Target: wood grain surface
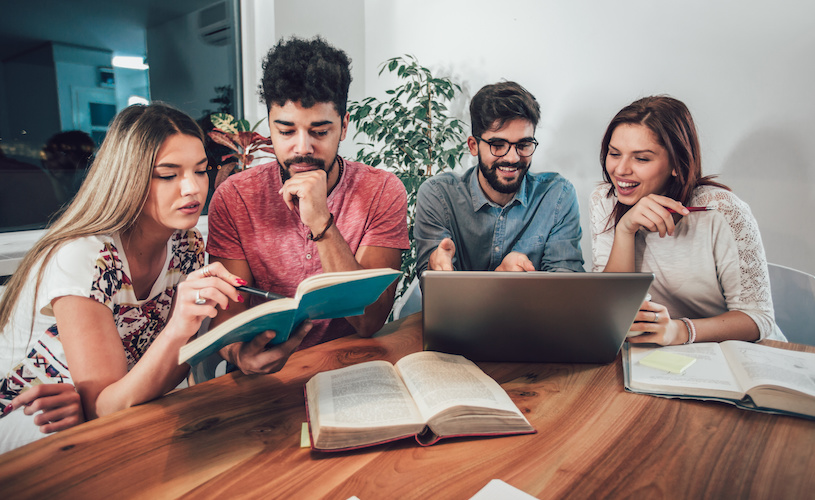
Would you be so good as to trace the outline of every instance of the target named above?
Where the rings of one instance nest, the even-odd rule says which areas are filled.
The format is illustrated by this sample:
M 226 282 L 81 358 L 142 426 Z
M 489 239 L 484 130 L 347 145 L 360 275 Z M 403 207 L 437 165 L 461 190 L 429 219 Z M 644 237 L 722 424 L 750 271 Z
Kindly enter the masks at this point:
M 375 359 L 394 361 L 421 348 L 421 315 L 414 315 L 386 326 L 373 340 L 351 336 L 296 353 L 279 374 L 249 377 L 233 373 L 48 437 L 0 457 L 0 480 L 5 498 L 227 498 L 361 498 L 469 498 L 494 477 L 541 498 L 811 498 L 815 489 L 815 421 L 745 411 L 723 403 L 670 399 L 624 393 L 620 360 L 608 365 L 478 363 L 504 387 L 538 432 L 532 435 L 489 438 L 456 438 L 423 448 L 411 439 L 353 452 L 321 453 L 298 447 L 301 424 L 305 419 L 303 384 L 317 372 Z M 812 347 L 789 345 L 793 349 L 815 351 Z

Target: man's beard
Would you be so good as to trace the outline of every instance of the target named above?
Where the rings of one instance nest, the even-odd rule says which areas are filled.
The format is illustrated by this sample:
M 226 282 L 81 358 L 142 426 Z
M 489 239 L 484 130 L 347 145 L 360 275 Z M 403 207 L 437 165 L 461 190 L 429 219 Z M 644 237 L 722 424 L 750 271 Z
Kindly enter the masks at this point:
M 479 170 L 487 181 L 491 188 L 500 193 L 509 194 L 517 192 L 521 184 L 526 173 L 530 167 L 532 163 L 525 165 L 521 162 L 513 163 L 501 161 L 496 161 L 491 167 L 487 167 L 483 162 L 479 153 L 478 160 Z M 497 172 L 497 167 L 517 167 L 519 174 L 517 180 L 510 183 L 505 183 L 499 179 Z
M 333 160 L 330 168 L 326 170 L 325 162 L 321 159 L 310 156 L 296 156 L 284 161 L 280 170 L 283 183 L 284 183 L 291 178 L 290 167 L 294 164 L 304 164 L 316 166 L 318 169 L 326 171 L 327 176 L 330 172 L 335 162 Z

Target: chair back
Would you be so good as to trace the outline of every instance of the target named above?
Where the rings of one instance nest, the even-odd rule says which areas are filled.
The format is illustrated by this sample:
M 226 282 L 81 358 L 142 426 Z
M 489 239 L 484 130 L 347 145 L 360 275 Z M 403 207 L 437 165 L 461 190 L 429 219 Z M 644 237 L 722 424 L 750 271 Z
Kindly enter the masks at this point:
M 422 294 L 421 289 L 419 286 L 419 279 L 417 276 L 409 285 L 404 294 L 395 301 L 393 308 L 393 320 L 397 320 L 401 318 L 422 310 Z
M 769 275 L 775 314 L 776 323 L 790 342 L 811 345 L 815 345 L 815 276 L 787 267 L 775 264 L 768 264 Z

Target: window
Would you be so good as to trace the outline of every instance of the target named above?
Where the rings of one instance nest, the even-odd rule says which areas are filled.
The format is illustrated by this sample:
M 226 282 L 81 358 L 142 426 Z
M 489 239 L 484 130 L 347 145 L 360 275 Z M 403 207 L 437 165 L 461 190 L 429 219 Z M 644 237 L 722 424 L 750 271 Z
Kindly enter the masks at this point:
M 87 0 L 81 6 L 60 0 L 41 0 L 34 2 L 7 2 L 0 17 L 0 282 L 9 269 L 8 262 L 24 254 L 40 232 L 20 233 L 44 228 L 52 216 L 74 196 L 82 181 L 90 160 L 104 138 L 109 123 L 116 113 L 133 102 L 165 101 L 185 111 L 207 128 L 209 114 L 221 111 L 239 115 L 242 109 L 239 57 L 238 0 L 176 0 L 170 3 L 151 0 L 129 0 L 125 2 Z M 17 244 L 10 250 L 8 240 Z

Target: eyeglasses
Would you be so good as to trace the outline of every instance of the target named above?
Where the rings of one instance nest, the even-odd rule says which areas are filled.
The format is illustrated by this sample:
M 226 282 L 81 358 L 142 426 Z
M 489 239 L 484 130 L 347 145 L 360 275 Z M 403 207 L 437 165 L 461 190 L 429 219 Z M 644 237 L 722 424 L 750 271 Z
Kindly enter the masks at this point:
M 532 155 L 537 147 L 538 143 L 535 139 L 527 140 L 527 139 L 516 142 L 511 142 L 501 139 L 489 140 L 485 140 L 477 136 L 473 136 L 479 141 L 487 143 L 493 156 L 500 158 L 508 154 L 512 146 L 514 146 L 519 157 L 528 157 Z

